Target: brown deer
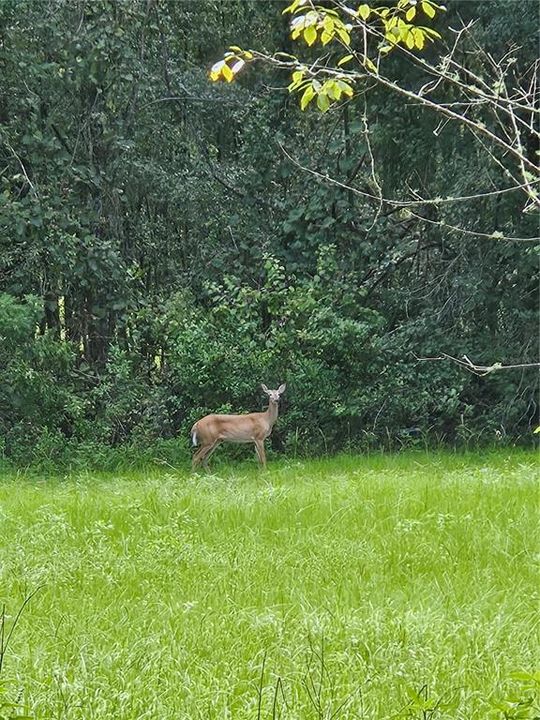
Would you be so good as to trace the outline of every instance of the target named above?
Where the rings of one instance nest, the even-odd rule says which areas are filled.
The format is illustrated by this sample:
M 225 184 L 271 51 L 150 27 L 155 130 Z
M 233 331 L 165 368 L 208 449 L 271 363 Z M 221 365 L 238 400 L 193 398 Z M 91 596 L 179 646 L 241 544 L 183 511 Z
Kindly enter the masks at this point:
M 191 432 L 192 441 L 194 446 L 201 445 L 193 457 L 192 467 L 194 469 L 202 462 L 206 468 L 210 456 L 222 442 L 247 443 L 254 443 L 258 459 L 262 466 L 266 468 L 266 459 L 264 445 L 264 441 L 270 434 L 278 416 L 278 409 L 281 396 L 287 387 L 284 383 L 276 390 L 270 390 L 262 383 L 262 389 L 269 397 L 269 405 L 266 411 L 241 415 L 224 415 L 210 414 L 197 421 L 192 427 Z

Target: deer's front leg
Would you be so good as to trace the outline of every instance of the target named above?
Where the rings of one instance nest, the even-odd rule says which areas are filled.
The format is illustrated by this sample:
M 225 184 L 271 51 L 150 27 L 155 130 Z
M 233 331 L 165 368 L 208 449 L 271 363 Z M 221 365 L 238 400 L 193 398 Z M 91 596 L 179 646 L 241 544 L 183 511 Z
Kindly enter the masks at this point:
M 257 454 L 259 461 L 264 468 L 266 468 L 266 460 L 264 444 L 264 440 L 256 440 L 254 441 Z

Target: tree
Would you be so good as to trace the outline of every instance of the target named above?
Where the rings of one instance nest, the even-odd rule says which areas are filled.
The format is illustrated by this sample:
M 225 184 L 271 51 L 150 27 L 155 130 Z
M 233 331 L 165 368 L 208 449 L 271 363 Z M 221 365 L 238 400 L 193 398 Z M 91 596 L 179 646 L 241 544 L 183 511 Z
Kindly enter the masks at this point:
M 539 97 L 537 83 L 539 60 L 523 64 L 520 60 L 518 46 L 512 45 L 497 57 L 483 48 L 474 36 L 474 21 L 466 22 L 458 15 L 455 19 L 460 27 L 447 30 L 453 41 L 444 47 L 439 32 L 426 24 L 447 9 L 431 0 L 399 0 L 393 7 L 362 4 L 353 8 L 340 0 L 322 6 L 310 0 L 294 0 L 283 12 L 291 15 L 291 39 L 308 47 L 308 56 L 303 58 L 284 51 L 269 53 L 232 46 L 223 59 L 212 67 L 210 78 L 231 82 L 246 65 L 263 62 L 291 73 L 290 92 L 299 94 L 302 111 L 314 104 L 323 113 L 356 97 L 367 97 L 375 85 L 409 102 L 435 112 L 441 120 L 433 132 L 438 136 L 448 122 L 455 122 L 472 135 L 491 163 L 501 170 L 499 186 L 472 190 L 467 194 L 429 198 L 410 187 L 408 197 L 385 197 L 373 162 L 373 187 L 371 192 L 348 186 L 349 190 L 387 207 L 398 207 L 426 222 L 476 236 L 502 239 L 506 236 L 498 230 L 479 232 L 449 225 L 437 212 L 446 205 L 512 193 L 524 195 L 523 213 L 540 210 L 539 181 Z M 388 62 L 389 57 L 398 55 L 402 65 Z M 435 218 L 424 212 L 427 206 L 435 208 Z M 338 183 L 336 179 L 319 175 L 325 182 Z M 534 241 L 536 237 L 509 239 Z M 405 76 L 399 73 L 401 66 L 406 68 Z
M 534 214 L 540 209 L 539 181 L 539 95 L 537 81 L 540 59 L 529 63 L 519 59 L 520 48 L 513 44 L 498 56 L 483 48 L 474 34 L 475 20 L 465 21 L 458 12 L 455 17 L 459 28 L 446 30 L 454 41 L 443 46 L 441 33 L 428 25 L 447 9 L 432 0 L 400 0 L 392 7 L 363 3 L 353 8 L 340 0 L 322 6 L 311 0 L 294 0 L 283 12 L 291 16 L 290 27 L 291 39 L 307 47 L 307 58 L 281 51 L 269 53 L 232 46 L 221 61 L 215 63 L 210 72 L 211 79 L 232 82 L 247 64 L 259 62 L 290 72 L 291 80 L 288 91 L 299 95 L 302 111 L 315 104 L 322 114 L 362 96 L 364 103 L 364 133 L 371 164 L 371 185 L 369 189 L 356 187 L 308 167 L 283 150 L 294 164 L 325 182 L 336 185 L 378 204 L 377 215 L 399 209 L 403 215 L 462 235 L 525 242 L 536 241 L 537 237 L 511 237 L 498 230 L 472 230 L 449 222 L 444 216 L 444 206 L 512 194 L 523 195 L 522 212 Z M 405 177 L 402 185 L 408 186 L 408 197 L 392 197 L 384 192 L 370 139 L 366 98 L 374 88 L 380 88 L 406 101 L 434 112 L 440 118 L 432 133 L 437 137 L 451 121 L 471 134 L 489 162 L 500 170 L 498 186 L 437 197 L 426 197 L 409 185 Z M 515 367 L 537 368 L 540 363 L 474 365 L 465 354 L 460 360 L 444 352 L 438 359 L 448 359 L 478 375 Z M 429 152 L 429 141 L 424 140 L 424 150 Z M 398 63 L 387 62 L 397 56 Z

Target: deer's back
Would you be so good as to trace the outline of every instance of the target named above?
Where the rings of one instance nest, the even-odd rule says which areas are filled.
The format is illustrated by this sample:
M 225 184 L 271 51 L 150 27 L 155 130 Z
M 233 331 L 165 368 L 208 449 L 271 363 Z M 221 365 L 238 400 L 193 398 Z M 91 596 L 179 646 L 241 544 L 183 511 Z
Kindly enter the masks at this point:
M 252 413 L 241 415 L 227 415 L 213 414 L 205 416 L 195 424 L 194 429 L 202 442 L 212 442 L 218 439 L 221 440 L 235 442 L 251 442 L 255 438 L 257 439 L 266 437 L 269 429 L 265 413 Z

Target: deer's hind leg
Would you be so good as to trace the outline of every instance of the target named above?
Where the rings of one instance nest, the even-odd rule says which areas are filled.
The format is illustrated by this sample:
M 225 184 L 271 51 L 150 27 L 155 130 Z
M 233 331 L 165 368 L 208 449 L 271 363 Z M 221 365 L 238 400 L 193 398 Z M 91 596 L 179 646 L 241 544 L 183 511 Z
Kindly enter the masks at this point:
M 207 446 L 205 455 L 202 460 L 204 466 L 208 471 L 208 462 L 210 457 L 217 448 L 222 442 L 220 439 L 216 439 L 211 445 Z
M 199 464 L 203 463 L 206 468 L 207 464 L 207 460 L 210 452 L 215 447 L 216 443 L 208 443 L 201 446 L 198 450 L 193 457 L 192 464 L 192 469 L 195 469 Z
M 198 465 L 202 463 L 204 467 L 208 470 L 208 461 L 211 455 L 221 442 L 221 439 L 216 439 L 214 442 L 208 443 L 204 445 L 197 451 L 193 457 L 192 464 L 192 469 L 195 470 Z
M 195 470 L 198 465 L 199 465 L 206 450 L 206 446 L 202 446 L 197 450 L 193 456 L 192 461 L 192 470 Z

